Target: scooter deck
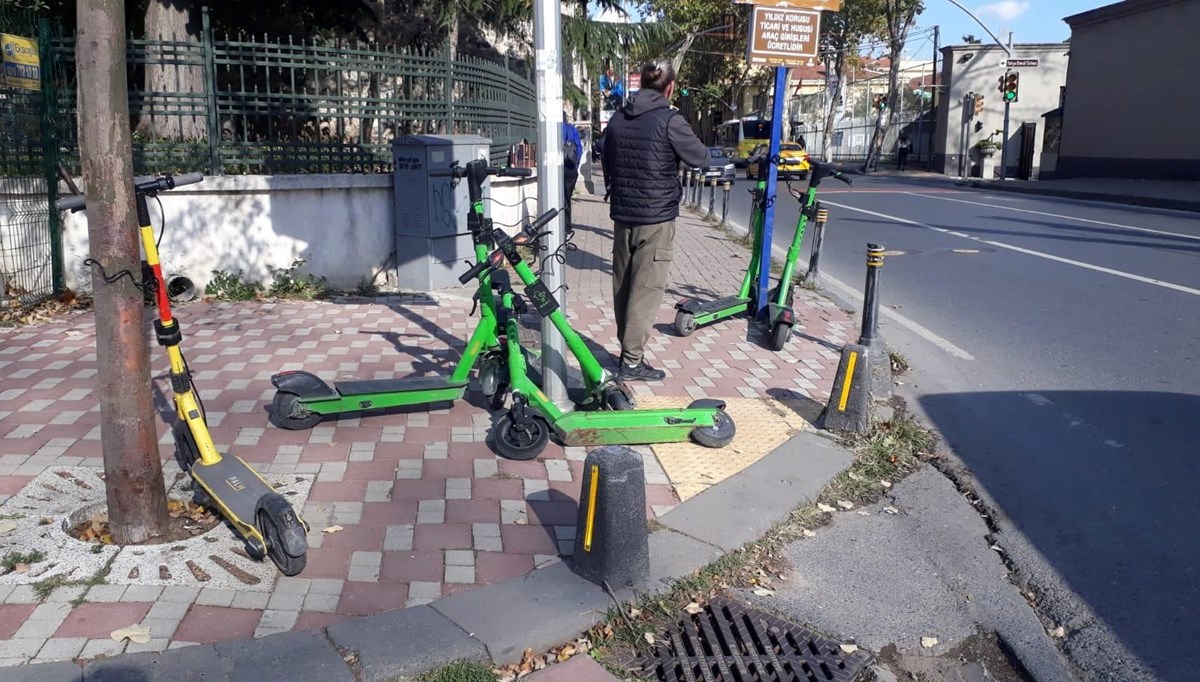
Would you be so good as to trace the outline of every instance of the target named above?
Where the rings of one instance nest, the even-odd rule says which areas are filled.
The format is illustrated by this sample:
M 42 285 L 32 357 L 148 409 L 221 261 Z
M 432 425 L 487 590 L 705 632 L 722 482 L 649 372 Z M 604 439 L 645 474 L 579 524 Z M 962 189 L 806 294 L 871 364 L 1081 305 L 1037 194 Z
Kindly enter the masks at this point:
M 711 408 L 692 408 L 688 409 L 656 409 L 609 411 L 577 411 L 566 414 L 551 425 L 566 446 L 610 445 L 622 444 L 629 445 L 687 441 L 693 428 L 713 426 L 715 409 Z
M 729 296 L 714 300 L 703 302 L 693 299 L 678 303 L 676 308 L 689 313 L 698 318 L 702 316 L 731 309 L 742 312 L 750 302 L 750 299 L 736 296 Z
M 457 389 L 466 387 L 469 381 L 451 381 L 448 377 L 434 376 L 426 377 L 371 380 L 359 380 L 336 382 L 335 387 L 339 394 L 343 396 L 354 396 L 381 393 L 398 393 L 414 391 L 426 391 L 444 389 Z
M 274 491 L 258 474 L 235 455 L 223 454 L 221 460 L 215 464 L 207 465 L 198 460 L 192 465 L 191 472 L 192 476 L 227 513 L 228 518 L 236 524 L 252 526 L 256 523 L 257 505 L 260 497 Z

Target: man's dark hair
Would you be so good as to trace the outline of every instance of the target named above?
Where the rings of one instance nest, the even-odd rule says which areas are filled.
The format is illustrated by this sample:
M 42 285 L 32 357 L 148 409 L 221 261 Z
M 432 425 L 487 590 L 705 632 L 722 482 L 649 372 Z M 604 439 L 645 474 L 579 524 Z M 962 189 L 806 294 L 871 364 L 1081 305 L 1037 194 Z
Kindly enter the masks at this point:
M 675 81 L 676 76 L 672 61 L 664 59 L 659 59 L 646 63 L 643 67 L 641 73 L 641 88 L 653 90 L 660 93 L 664 93 L 668 85 Z

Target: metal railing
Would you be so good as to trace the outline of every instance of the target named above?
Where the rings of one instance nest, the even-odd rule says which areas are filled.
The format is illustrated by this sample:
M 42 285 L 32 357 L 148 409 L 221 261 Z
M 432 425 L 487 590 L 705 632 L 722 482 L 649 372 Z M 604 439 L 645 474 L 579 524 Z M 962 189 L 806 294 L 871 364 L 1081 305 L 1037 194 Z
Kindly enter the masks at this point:
M 217 38 L 204 11 L 200 42 L 128 40 L 130 114 L 137 131 L 134 137 L 135 172 L 146 173 L 204 169 L 209 173 L 366 173 L 391 171 L 391 139 L 410 134 L 477 134 L 492 138 L 492 159 L 505 160 L 512 145 L 535 138 L 537 122 L 534 85 L 523 62 L 500 63 L 441 50 L 398 50 L 331 42 L 301 42 L 242 36 Z M 74 39 L 56 40 L 54 54 L 74 69 Z M 65 151 L 77 157 L 72 145 Z

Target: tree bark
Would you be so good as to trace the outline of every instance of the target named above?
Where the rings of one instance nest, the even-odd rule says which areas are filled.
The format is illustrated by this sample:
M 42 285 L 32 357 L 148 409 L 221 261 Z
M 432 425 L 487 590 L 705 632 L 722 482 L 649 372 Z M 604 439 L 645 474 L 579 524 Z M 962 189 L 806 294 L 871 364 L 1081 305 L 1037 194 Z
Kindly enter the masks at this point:
M 863 167 L 863 172 L 869 172 L 877 167 L 882 155 L 882 147 L 892 116 L 898 105 L 901 95 L 898 84 L 900 66 L 899 62 L 907 35 L 917 12 L 921 10 L 922 4 L 911 0 L 887 0 L 884 5 L 890 61 L 888 77 L 888 93 L 886 99 L 887 105 L 885 109 L 879 112 L 866 160 Z
M 145 34 L 146 40 L 179 42 L 201 46 L 201 39 L 195 12 L 195 0 L 146 0 Z M 185 95 L 202 95 L 206 92 L 202 66 L 166 64 L 161 62 L 175 60 L 170 51 L 165 52 L 161 47 L 147 47 L 148 62 L 145 68 L 145 88 L 148 93 L 179 93 Z M 140 116 L 137 130 L 151 139 L 186 140 L 206 140 L 208 136 L 207 121 L 205 115 L 162 114 L 151 111 Z M 166 109 L 189 108 L 194 105 L 186 99 L 179 99 L 184 103 L 183 108 L 174 102 L 164 105 Z
M 166 532 L 166 499 L 153 410 L 142 292 L 125 276 L 110 284 L 93 268 L 93 281 L 102 448 L 106 480 L 106 495 L 113 539 L 116 544 L 138 544 Z M 123 0 L 79 0 L 77 49 L 81 159 L 88 204 L 90 255 L 110 274 L 128 271 L 141 281 L 141 265 L 134 192 L 129 121 L 126 47 Z

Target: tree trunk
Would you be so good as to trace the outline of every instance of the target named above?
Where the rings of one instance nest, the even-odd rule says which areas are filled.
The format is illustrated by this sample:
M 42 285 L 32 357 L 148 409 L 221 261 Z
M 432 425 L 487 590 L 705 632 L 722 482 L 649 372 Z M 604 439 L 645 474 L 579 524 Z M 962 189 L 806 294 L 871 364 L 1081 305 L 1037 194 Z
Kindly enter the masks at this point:
M 892 114 L 899 101 L 898 83 L 900 50 L 893 45 L 890 53 L 891 57 L 888 78 L 888 92 L 886 96 L 886 107 L 878 113 L 870 145 L 868 149 L 868 155 L 863 168 L 863 172 L 870 172 L 877 168 L 882 156 L 882 149 L 886 134 L 891 122 Z
M 148 47 L 145 71 L 145 88 L 147 93 L 178 93 L 179 97 L 171 97 L 171 103 L 158 106 L 166 110 L 191 109 L 198 106 L 202 112 L 204 99 L 200 96 L 198 104 L 190 101 L 189 95 L 202 95 L 206 93 L 203 66 L 181 65 L 162 63 L 176 60 L 170 54 L 176 50 L 165 50 L 160 47 Z M 146 0 L 145 25 L 146 40 L 188 43 L 199 47 L 201 40 L 195 8 L 195 0 Z M 137 131 L 152 139 L 185 140 L 206 140 L 208 136 L 206 115 L 200 113 L 196 115 L 156 113 L 152 110 L 141 115 Z
M 840 109 L 835 100 L 831 97 L 829 102 L 824 125 L 822 150 L 824 161 L 830 164 L 833 160 L 833 151 L 832 144 L 834 127 L 837 113 Z M 847 85 L 845 77 L 845 68 L 846 58 L 844 50 L 839 50 L 834 64 L 835 73 L 837 80 L 837 98 L 844 98 Z M 826 71 L 828 75 L 828 65 Z
M 126 277 L 108 284 L 94 267 L 93 278 L 102 445 L 109 516 L 115 544 L 137 544 L 166 532 L 166 499 L 151 396 L 148 347 L 143 317 L 143 294 Z M 123 122 L 129 120 L 126 50 L 123 0 L 78 0 L 77 61 L 80 87 L 79 118 L 81 159 L 88 204 L 90 255 L 110 274 L 128 271 L 141 281 L 141 263 L 133 185 L 130 131 Z

